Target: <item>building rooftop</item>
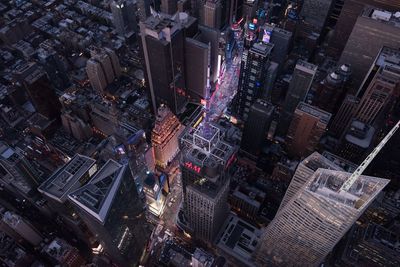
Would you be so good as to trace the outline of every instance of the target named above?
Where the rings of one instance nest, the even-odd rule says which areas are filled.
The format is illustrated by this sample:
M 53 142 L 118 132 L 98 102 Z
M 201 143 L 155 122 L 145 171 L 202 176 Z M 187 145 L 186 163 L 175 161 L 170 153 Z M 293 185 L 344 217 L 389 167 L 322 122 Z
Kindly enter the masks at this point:
M 331 161 L 317 152 L 314 152 L 309 156 L 299 163 L 314 171 L 315 171 L 320 168 L 326 169 L 337 170 L 341 170 L 339 166 L 335 164 Z
M 332 115 L 331 113 L 327 112 L 316 107 L 310 105 L 303 102 L 300 102 L 297 107 L 297 109 L 298 109 L 315 117 L 319 118 L 320 121 L 325 124 L 328 124 L 330 119 Z
M 380 225 L 374 224 L 370 224 L 367 229 L 364 236 L 364 240 L 382 245 L 386 247 L 386 249 L 395 251 L 400 254 L 400 234 L 398 233 L 393 232 L 388 229 L 387 229 Z
M 343 169 L 344 171 L 352 173 L 353 172 L 357 169 L 357 165 L 349 161 L 338 156 L 327 151 L 325 151 L 322 153 L 322 157 L 323 156 L 335 164 Z
M 323 169 L 319 168 L 313 175 L 306 185 L 306 190 L 316 195 L 355 209 L 362 209 L 366 205 L 388 184 L 390 180 L 361 175 L 348 191 L 340 191 L 340 189 L 343 184 L 351 175 L 350 173 L 339 171 Z
M 93 175 L 97 167 L 94 159 L 78 154 L 76 154 L 69 162 L 59 169 L 51 176 L 41 185 L 39 186 L 38 190 L 42 193 L 51 198 L 59 202 L 63 203 L 67 200 L 68 194 L 75 190 L 84 184 L 85 180 L 81 180 L 87 172 L 89 176 Z
M 296 68 L 310 73 L 314 73 L 316 72 L 318 67 L 315 65 L 304 60 L 300 59 L 299 59 L 296 64 Z
M 252 257 L 252 253 L 254 252 L 259 240 L 261 233 L 260 229 L 247 223 L 239 218 L 235 214 L 230 214 L 224 225 L 217 241 L 217 247 L 222 250 L 226 253 L 232 256 L 246 266 L 253 266 L 251 263 Z
M 368 149 L 370 146 L 372 142 L 372 140 L 374 136 L 375 130 L 374 128 L 359 121 L 355 120 L 353 120 L 347 133 L 345 136 L 346 141 L 347 141 L 360 147 L 364 149 Z
M 100 223 L 104 224 L 107 216 L 120 183 L 127 169 L 127 165 L 122 165 L 113 160 L 109 159 L 86 185 L 73 192 L 69 195 L 69 199 L 78 206 L 98 220 Z
M 272 50 L 274 46 L 274 44 L 270 43 L 265 43 L 259 42 L 261 43 L 254 43 L 250 50 L 250 52 L 258 53 L 259 54 L 263 56 L 267 56 L 267 55 L 271 54 Z
M 383 23 L 391 25 L 395 27 L 400 27 L 400 12 L 397 12 L 393 13 L 385 10 L 370 6 L 366 6 L 363 11 L 361 15 L 361 17 L 371 18 L 371 19 L 379 21 Z

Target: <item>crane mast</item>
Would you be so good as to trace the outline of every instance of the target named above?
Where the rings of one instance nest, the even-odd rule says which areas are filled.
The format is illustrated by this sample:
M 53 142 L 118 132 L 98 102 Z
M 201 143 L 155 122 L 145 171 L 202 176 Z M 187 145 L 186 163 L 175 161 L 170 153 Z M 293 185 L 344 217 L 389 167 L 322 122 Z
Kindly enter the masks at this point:
M 358 167 L 351 175 L 343 184 L 340 189 L 340 192 L 343 192 L 348 191 L 355 182 L 362 174 L 376 156 L 390 139 L 400 127 L 400 119 L 396 124 L 389 132 L 374 149 Z

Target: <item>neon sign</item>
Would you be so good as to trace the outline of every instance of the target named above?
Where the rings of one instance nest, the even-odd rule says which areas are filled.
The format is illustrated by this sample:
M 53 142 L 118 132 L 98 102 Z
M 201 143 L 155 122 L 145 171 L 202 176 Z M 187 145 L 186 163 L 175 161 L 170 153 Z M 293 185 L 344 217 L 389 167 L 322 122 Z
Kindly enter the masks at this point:
M 200 173 L 201 171 L 201 167 L 200 167 L 196 165 L 191 162 L 186 162 L 185 161 L 184 166 L 187 168 L 197 173 Z

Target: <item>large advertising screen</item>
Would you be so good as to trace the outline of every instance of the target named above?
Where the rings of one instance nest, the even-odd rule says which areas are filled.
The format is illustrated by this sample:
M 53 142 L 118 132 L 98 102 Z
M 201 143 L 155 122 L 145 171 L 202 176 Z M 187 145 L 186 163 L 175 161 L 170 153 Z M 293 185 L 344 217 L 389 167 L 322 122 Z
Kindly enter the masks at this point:
M 262 42 L 267 43 L 269 43 L 271 38 L 271 31 L 266 29 L 263 30 L 263 35 Z

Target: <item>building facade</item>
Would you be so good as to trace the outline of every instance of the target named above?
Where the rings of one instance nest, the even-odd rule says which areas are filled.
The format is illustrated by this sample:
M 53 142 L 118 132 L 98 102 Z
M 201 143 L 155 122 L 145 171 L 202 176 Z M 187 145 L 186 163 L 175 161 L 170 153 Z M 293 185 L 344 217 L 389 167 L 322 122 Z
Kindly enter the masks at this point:
M 284 136 L 288 129 L 294 112 L 299 102 L 304 101 L 310 88 L 316 74 L 317 66 L 307 62 L 303 60 L 298 60 L 294 70 L 284 102 L 278 129 L 278 135 Z
M 253 156 L 256 157 L 260 154 L 263 147 L 266 136 L 271 124 L 274 110 L 274 106 L 270 103 L 264 100 L 258 99 L 251 107 L 249 113 L 248 120 L 246 121 L 241 142 L 241 149 Z
M 128 165 L 122 165 L 112 160 L 108 160 L 86 185 L 69 194 L 69 198 L 78 210 L 89 229 L 93 232 L 101 245 L 110 257 L 118 264 L 122 266 L 131 266 L 137 264 L 139 260 L 150 234 L 149 230 L 146 227 L 143 204 L 139 197 L 132 174 Z
M 172 161 L 179 151 L 179 141 L 178 137 L 184 129 L 176 116 L 165 106 L 160 106 L 157 113 L 156 121 L 155 126 L 152 131 L 151 139 L 155 157 L 156 165 L 162 168 L 166 168 L 171 161 Z
M 230 183 L 229 171 L 235 159 L 237 148 L 223 141 L 221 130 L 215 126 L 202 123 L 197 123 L 201 116 L 198 116 L 184 131 L 180 139 L 180 144 L 182 153 L 181 164 L 183 196 L 183 209 L 187 222 L 187 229 L 195 238 L 212 243 L 228 215 L 229 210 L 228 203 L 229 181 Z
M 319 266 L 328 254 L 366 209 L 387 184 L 390 180 L 367 176 L 360 176 L 348 191 L 341 191 L 341 187 L 351 174 L 339 171 L 323 169 L 317 169 L 313 176 L 309 178 L 307 182 L 277 214 L 274 219 L 268 226 L 261 238 L 260 245 L 256 254 L 256 260 L 260 265 L 277 266 Z
M 239 117 L 246 121 L 252 104 L 263 94 L 265 90 L 271 90 L 271 88 L 265 88 L 267 73 L 270 62 L 269 62 L 271 53 L 274 46 L 271 44 L 255 43 L 250 49 L 243 52 L 241 64 L 241 69 L 240 73 L 238 91 L 235 97 L 235 111 Z
M 289 154 L 302 157 L 307 156 L 312 153 L 316 149 L 321 137 L 324 134 L 331 117 L 331 114 L 310 105 L 300 102 L 297 108 L 294 113 L 292 121 L 290 125 L 286 139 Z

